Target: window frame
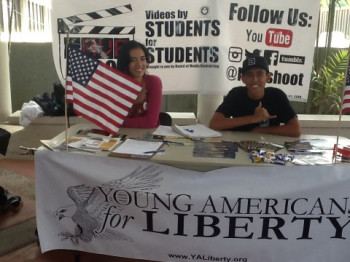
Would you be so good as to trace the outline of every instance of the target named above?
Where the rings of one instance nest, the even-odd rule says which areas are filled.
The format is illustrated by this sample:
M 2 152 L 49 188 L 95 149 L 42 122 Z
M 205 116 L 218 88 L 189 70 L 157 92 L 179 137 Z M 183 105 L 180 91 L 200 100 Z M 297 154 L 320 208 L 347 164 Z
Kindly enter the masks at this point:
M 52 42 L 51 29 L 51 4 L 50 0 L 0 0 L 0 41 L 19 42 Z

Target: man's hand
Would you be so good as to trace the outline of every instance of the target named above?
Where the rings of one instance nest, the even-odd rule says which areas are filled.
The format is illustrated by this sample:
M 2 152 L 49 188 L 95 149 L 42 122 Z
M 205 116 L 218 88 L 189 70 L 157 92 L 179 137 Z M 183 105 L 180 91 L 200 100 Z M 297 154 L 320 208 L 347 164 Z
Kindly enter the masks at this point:
M 269 119 L 277 118 L 276 117 L 276 115 L 270 115 L 268 111 L 263 107 L 261 102 L 259 102 L 259 105 L 255 108 L 254 113 L 254 118 L 256 121 L 256 123 Z

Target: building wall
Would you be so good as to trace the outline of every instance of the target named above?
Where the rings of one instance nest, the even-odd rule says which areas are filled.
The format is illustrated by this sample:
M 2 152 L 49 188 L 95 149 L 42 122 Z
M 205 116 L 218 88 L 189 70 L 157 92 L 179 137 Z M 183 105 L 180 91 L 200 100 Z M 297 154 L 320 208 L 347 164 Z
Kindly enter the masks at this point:
M 54 66 L 51 43 L 11 43 L 10 56 L 10 81 L 12 101 L 12 111 L 14 112 L 20 109 L 24 103 L 30 101 L 36 95 L 45 92 L 51 93 L 53 89 L 53 82 L 58 81 L 58 77 Z

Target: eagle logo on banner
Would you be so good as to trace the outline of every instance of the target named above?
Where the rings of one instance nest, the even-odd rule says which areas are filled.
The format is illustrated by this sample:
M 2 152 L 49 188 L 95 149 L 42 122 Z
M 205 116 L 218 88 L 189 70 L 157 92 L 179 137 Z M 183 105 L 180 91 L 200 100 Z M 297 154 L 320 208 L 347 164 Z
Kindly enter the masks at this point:
M 113 217 L 121 223 L 120 228 L 122 228 L 134 217 L 125 215 L 121 216 L 121 212 L 129 202 L 129 197 L 128 192 L 135 191 L 148 191 L 153 189 L 159 187 L 159 183 L 163 178 L 158 176 L 162 173 L 157 166 L 151 165 L 142 169 L 140 167 L 124 177 L 119 179 L 110 181 L 100 186 L 93 187 L 84 185 L 70 186 L 67 190 L 68 197 L 75 203 L 70 205 L 60 207 L 52 215 L 60 221 L 63 219 L 70 219 L 73 224 L 74 232 L 62 232 L 58 235 L 64 240 L 70 240 L 73 245 L 77 246 L 80 240 L 89 243 L 95 238 L 109 240 L 114 240 L 133 241 L 130 237 L 111 227 L 106 227 L 106 222 L 109 217 Z

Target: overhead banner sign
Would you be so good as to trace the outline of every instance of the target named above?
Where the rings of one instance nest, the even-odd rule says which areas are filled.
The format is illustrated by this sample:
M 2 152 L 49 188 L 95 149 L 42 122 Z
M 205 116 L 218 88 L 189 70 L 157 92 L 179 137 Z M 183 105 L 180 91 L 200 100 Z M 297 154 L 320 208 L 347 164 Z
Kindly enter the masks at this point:
M 348 166 L 237 167 L 225 168 L 204 173 L 174 168 L 145 161 L 91 156 L 64 152 L 38 151 L 35 156 L 36 183 L 37 223 L 42 252 L 58 249 L 76 250 L 116 256 L 157 261 L 195 261 L 258 262 L 262 261 L 277 262 L 284 261 L 305 262 L 341 262 L 348 261 L 350 256 L 350 238 L 349 197 L 350 175 Z
M 61 80 L 65 82 L 65 43 L 70 42 L 85 52 L 89 52 L 95 57 L 114 67 L 117 63 L 118 48 L 127 41 L 134 39 L 145 44 L 150 54 L 149 73 L 161 76 L 165 94 L 178 94 L 195 93 L 225 95 L 232 87 L 241 85 L 240 72 L 245 53 L 258 49 L 268 62 L 272 76 L 269 86 L 278 87 L 285 91 L 290 100 L 305 102 L 308 96 L 320 4 L 318 0 L 304 1 L 305 0 L 287 1 L 271 0 L 267 1 L 237 0 L 205 1 L 197 0 L 187 1 L 153 0 L 149 1 L 135 0 L 123 1 L 106 0 L 100 1 L 52 0 L 53 52 L 56 68 Z

